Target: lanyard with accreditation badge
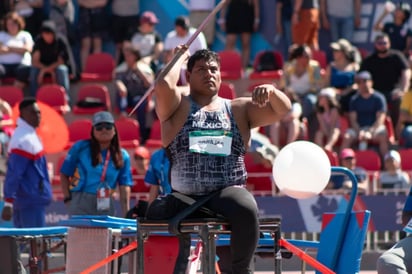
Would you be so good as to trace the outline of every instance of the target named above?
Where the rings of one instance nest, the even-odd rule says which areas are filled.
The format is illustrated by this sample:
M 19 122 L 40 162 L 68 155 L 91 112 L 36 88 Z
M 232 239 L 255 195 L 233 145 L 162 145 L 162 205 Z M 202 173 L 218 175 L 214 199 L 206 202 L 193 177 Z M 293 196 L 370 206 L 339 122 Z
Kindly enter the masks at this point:
M 108 150 L 106 154 L 106 156 L 103 168 L 102 174 L 100 179 L 100 183 L 97 190 L 97 210 L 100 211 L 105 211 L 110 209 L 110 189 L 108 184 L 106 181 L 106 174 L 110 157 L 110 150 Z

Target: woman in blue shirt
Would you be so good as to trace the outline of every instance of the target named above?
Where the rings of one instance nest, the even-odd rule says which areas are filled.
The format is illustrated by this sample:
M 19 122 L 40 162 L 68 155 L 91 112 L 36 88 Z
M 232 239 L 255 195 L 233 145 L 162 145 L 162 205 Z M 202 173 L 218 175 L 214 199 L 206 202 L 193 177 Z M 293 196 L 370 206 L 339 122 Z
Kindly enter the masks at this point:
M 114 208 L 113 195 L 118 185 L 119 187 L 121 207 L 124 215 L 129 210 L 130 202 L 130 188 L 133 183 L 131 175 L 130 158 L 126 150 L 120 147 L 119 140 L 113 117 L 109 112 L 102 111 L 95 114 L 92 123 L 91 139 L 79 141 L 73 145 L 69 151 L 61 168 L 61 183 L 65 199 L 64 201 L 68 206 L 70 215 L 115 215 Z

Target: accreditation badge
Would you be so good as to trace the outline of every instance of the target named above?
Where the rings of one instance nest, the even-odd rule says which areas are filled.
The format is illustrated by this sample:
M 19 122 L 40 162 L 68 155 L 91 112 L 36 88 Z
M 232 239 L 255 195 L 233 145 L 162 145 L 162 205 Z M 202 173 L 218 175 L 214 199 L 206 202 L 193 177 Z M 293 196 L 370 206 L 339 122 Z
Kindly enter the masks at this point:
M 194 153 L 198 153 L 210 155 L 221 156 L 227 156 L 231 154 L 232 138 L 233 133 L 225 130 L 202 130 L 200 131 L 193 131 L 189 133 L 189 151 Z
M 100 211 L 108 211 L 110 208 L 110 188 L 109 188 L 107 183 L 100 183 L 97 192 L 97 210 Z

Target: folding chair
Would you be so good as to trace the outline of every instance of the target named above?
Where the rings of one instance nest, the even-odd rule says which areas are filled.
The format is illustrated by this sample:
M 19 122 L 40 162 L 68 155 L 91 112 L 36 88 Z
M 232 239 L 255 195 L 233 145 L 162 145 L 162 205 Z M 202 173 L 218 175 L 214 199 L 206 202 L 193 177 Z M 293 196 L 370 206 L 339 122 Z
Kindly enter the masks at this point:
M 332 167 L 332 172 L 343 173 L 351 179 L 352 183 L 352 190 L 350 198 L 344 211 L 333 213 L 327 213 L 323 215 L 323 228 L 319 242 L 315 241 L 310 241 L 286 239 L 280 239 L 280 245 L 288 249 L 317 270 L 317 273 L 359 273 L 362 253 L 367 230 L 370 218 L 370 211 L 367 210 L 355 212 L 352 211 L 357 194 L 357 180 L 354 174 L 349 169 L 341 167 Z M 318 250 L 316 259 L 313 258 L 298 247 L 309 248 L 315 248 Z

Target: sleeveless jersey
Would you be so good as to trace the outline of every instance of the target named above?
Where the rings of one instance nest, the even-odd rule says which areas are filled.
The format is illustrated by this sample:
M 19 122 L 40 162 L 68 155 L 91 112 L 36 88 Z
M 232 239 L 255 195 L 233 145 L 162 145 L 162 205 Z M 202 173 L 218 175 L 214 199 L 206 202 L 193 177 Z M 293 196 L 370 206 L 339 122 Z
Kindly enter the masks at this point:
M 187 195 L 205 195 L 228 186 L 235 185 L 245 185 L 247 174 L 244 162 L 244 156 L 246 152 L 244 144 L 238 128 L 233 117 L 229 100 L 219 98 L 221 107 L 214 111 L 206 111 L 201 109 L 200 106 L 191 100 L 191 110 L 187 120 L 177 135 L 167 148 L 171 162 L 171 179 L 172 189 Z

